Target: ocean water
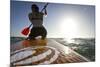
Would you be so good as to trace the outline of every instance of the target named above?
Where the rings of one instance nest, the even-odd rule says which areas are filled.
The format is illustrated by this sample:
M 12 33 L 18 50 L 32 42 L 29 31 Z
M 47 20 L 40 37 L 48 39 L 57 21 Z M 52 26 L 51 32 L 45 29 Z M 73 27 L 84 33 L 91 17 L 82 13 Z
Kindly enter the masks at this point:
M 55 39 L 56 41 L 64 45 L 69 47 L 78 53 L 89 59 L 91 61 L 95 61 L 95 38 L 75 38 L 68 40 L 70 39 L 59 38 L 61 39 Z
M 17 42 L 21 41 L 25 39 L 24 37 L 10 37 L 10 43 L 11 45 Z
M 65 39 L 65 38 L 50 38 L 50 39 L 53 39 L 62 44 L 63 45 L 70 47 L 72 49 L 83 56 L 90 60 L 90 61 L 95 61 L 95 38 L 73 38 L 73 39 Z M 24 40 L 25 38 L 24 37 L 11 37 L 10 42 L 11 45 L 13 45 L 14 43 Z M 49 38 L 48 38 L 49 39 Z

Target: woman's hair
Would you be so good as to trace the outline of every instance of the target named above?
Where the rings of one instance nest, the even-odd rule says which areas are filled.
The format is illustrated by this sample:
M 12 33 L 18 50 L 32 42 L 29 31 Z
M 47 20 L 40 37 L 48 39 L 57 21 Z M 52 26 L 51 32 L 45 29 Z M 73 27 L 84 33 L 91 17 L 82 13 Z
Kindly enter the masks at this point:
M 32 11 L 34 8 L 36 12 L 39 12 L 39 8 L 36 4 L 32 4 L 31 9 Z

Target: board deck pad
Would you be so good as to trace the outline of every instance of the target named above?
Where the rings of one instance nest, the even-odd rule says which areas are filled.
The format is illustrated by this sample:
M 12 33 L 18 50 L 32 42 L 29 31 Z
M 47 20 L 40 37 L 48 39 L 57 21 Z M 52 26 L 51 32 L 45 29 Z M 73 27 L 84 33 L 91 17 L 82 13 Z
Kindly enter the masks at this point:
M 55 41 L 56 40 L 49 39 L 47 45 L 43 46 L 44 45 L 40 46 L 38 46 L 34 45 L 36 46 L 32 46 L 22 47 L 24 48 L 18 47 L 21 49 L 16 50 L 11 53 L 11 64 L 17 66 L 22 66 L 31 65 L 46 64 L 56 64 L 65 63 L 69 63 L 84 62 L 88 62 L 89 60 L 81 55 L 77 53 L 68 47 L 65 46 Z M 14 44 L 14 46 L 19 44 L 21 45 L 23 45 L 23 42 L 22 44 L 23 41 L 20 42 L 18 42 L 18 44 Z

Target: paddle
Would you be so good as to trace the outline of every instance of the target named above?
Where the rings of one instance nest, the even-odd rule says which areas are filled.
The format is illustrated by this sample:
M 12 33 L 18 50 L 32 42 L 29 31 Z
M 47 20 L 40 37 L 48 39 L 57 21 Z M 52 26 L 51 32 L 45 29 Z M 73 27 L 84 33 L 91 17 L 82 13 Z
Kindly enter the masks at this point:
M 29 27 L 24 28 L 21 32 L 23 35 L 27 36 L 28 35 L 30 31 L 30 27 L 33 25 L 31 24 L 30 23 Z M 42 12 L 45 8 L 46 10 L 46 8 L 48 4 L 47 2 L 44 7 L 41 11 Z M 46 12 L 46 14 L 47 14 L 47 13 Z
M 21 33 L 26 36 L 27 36 L 30 31 L 30 27 L 33 25 L 31 24 L 30 26 L 23 29 Z

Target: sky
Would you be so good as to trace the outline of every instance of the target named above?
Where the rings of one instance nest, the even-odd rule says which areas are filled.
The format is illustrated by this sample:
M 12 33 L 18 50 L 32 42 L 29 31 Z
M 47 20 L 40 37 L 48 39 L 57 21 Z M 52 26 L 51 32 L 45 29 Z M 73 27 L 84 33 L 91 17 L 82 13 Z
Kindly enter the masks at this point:
M 49 4 L 46 9 L 47 9 L 47 17 L 44 17 L 43 24 L 45 28 L 46 28 L 48 33 L 47 36 L 49 39 L 50 37 L 57 38 L 80 38 L 78 37 L 88 38 L 95 37 L 95 6 L 91 5 L 83 5 L 67 4 L 63 4 L 53 3 L 49 3 Z M 11 16 L 10 14 L 11 18 L 10 16 L 11 23 L 10 21 L 11 25 L 10 31 L 11 36 L 19 36 L 23 37 L 24 35 L 21 34 L 22 29 L 23 29 L 31 24 L 31 23 L 28 18 L 28 15 L 31 11 L 31 5 L 33 4 L 37 4 L 39 6 L 40 10 L 41 10 L 46 3 L 35 2 L 31 2 L 15 1 L 11 1 L 11 14 L 10 12 Z

